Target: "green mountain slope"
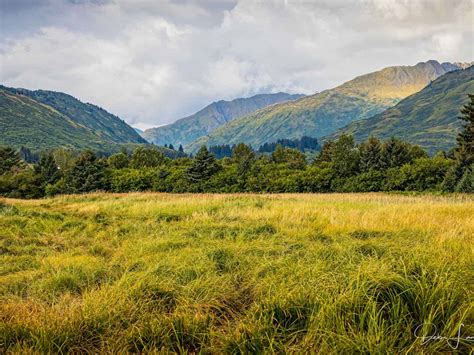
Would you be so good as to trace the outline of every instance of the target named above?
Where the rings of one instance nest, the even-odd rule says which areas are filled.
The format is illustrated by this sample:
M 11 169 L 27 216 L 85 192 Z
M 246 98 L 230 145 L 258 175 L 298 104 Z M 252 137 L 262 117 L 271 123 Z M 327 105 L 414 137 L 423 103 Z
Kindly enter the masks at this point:
M 461 126 L 461 122 L 458 118 L 460 109 L 468 100 L 467 93 L 474 93 L 474 65 L 466 69 L 454 71 L 446 74 L 431 83 L 421 91 L 410 96 L 403 100 L 394 107 L 372 117 L 364 120 L 354 122 L 329 136 L 325 139 L 333 139 L 343 132 L 352 134 L 357 141 L 364 141 L 371 135 L 377 136 L 384 139 L 394 136 L 415 144 L 418 144 L 433 154 L 439 150 L 447 150 L 455 146 L 457 134 Z
M 367 118 L 381 112 L 394 105 L 404 98 L 420 90 L 433 80 L 449 71 L 459 69 L 464 64 L 439 63 L 435 61 L 429 61 L 412 66 L 401 66 L 389 67 L 379 71 L 360 76 L 333 89 L 328 90 L 290 102 L 274 105 L 228 123 L 218 128 L 207 136 L 197 140 L 187 147 L 187 151 L 194 151 L 204 144 L 209 145 L 244 142 L 257 147 L 266 142 L 271 142 L 281 138 L 299 138 L 303 136 L 321 137 L 329 134 L 355 120 Z
M 180 144 L 186 145 L 199 138 L 208 134 L 218 127 L 228 122 L 253 112 L 259 109 L 276 103 L 298 99 L 304 95 L 292 95 L 284 93 L 277 93 L 275 94 L 262 94 L 247 98 L 241 98 L 230 101 L 220 101 L 212 103 L 193 115 L 178 120 L 172 124 L 155 128 L 148 129 L 141 135 L 149 141 L 158 145 L 162 145 L 171 143 L 176 146 Z
M 35 151 L 52 148 L 65 147 L 81 149 L 88 148 L 104 151 L 114 150 L 113 145 L 124 144 L 147 143 L 144 139 L 132 128 L 119 118 L 96 106 L 83 103 L 71 96 L 63 93 L 40 90 L 36 91 L 31 91 L 23 89 L 14 89 L 0 86 L 0 145 L 8 145 L 16 147 L 25 146 Z

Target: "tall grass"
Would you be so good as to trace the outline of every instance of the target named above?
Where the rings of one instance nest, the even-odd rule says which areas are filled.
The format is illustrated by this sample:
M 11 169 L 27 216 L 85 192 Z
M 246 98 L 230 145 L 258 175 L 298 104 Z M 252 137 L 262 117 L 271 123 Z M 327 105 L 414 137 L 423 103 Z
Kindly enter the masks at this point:
M 125 352 L 230 353 L 402 353 L 470 352 L 474 344 L 466 337 L 474 335 L 473 291 L 474 199 L 469 196 L 411 196 L 375 194 L 286 195 L 180 195 L 142 194 L 95 194 L 29 201 L 4 199 L 0 201 L 0 353 Z M 459 347 L 455 340 L 419 338 L 432 335 L 455 338 L 462 323 Z

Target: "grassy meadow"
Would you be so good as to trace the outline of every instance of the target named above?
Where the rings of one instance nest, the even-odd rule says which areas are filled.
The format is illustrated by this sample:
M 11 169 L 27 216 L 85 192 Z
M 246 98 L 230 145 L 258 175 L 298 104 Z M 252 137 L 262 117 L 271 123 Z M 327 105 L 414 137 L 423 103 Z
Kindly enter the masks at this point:
M 433 196 L 414 196 L 379 194 L 275 195 L 211 195 L 138 193 L 134 194 L 97 194 L 66 196 L 37 200 L 0 199 L 0 353 L 51 352 L 87 352 L 268 353 L 434 353 L 438 352 L 465 353 L 474 350 L 467 336 L 474 336 L 474 256 L 474 197 L 465 195 Z M 454 340 L 422 338 L 437 334 Z M 461 326 L 461 339 L 456 340 Z

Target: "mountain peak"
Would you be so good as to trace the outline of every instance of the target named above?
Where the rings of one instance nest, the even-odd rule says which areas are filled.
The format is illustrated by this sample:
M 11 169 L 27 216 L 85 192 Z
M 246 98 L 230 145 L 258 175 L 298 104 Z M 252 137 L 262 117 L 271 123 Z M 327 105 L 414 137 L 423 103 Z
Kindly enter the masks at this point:
M 292 139 L 307 136 L 318 138 L 329 134 L 353 121 L 371 117 L 393 106 L 403 99 L 421 90 L 437 78 L 448 72 L 461 69 L 460 65 L 452 63 L 441 64 L 434 59 L 426 62 L 421 62 L 413 66 L 392 66 L 374 72 L 359 76 L 339 86 L 314 95 L 307 96 L 298 100 L 274 105 L 228 123 L 220 127 L 207 136 L 192 143 L 187 148 L 192 151 L 204 144 L 210 145 L 231 144 L 242 142 L 256 146 L 269 142 L 274 142 L 282 138 Z
M 356 141 L 360 142 L 372 135 L 385 139 L 395 136 L 414 144 L 418 144 L 433 154 L 440 149 L 447 150 L 455 146 L 457 132 L 462 125 L 458 117 L 459 110 L 468 100 L 468 93 L 474 92 L 474 67 L 470 66 L 465 69 L 452 71 L 438 78 L 419 92 L 412 95 L 403 100 L 393 107 L 370 118 L 353 122 L 335 133 L 329 135 L 325 139 L 333 139 L 343 132 L 353 135 Z
M 425 65 L 429 64 L 431 65 L 435 65 L 439 66 L 440 64 L 437 60 L 431 59 L 424 62 L 420 62 L 416 64 L 417 66 L 420 65 Z
M 305 95 L 294 94 L 294 95 L 280 92 L 273 94 L 259 94 L 246 98 L 238 98 L 230 101 L 222 100 L 214 102 L 192 115 L 178 120 L 171 124 L 154 128 L 148 129 L 143 133 L 143 137 L 157 145 L 162 145 L 171 143 L 174 145 L 186 145 L 199 138 L 208 134 L 218 127 L 237 118 L 242 117 L 259 109 L 279 103 L 297 99 Z

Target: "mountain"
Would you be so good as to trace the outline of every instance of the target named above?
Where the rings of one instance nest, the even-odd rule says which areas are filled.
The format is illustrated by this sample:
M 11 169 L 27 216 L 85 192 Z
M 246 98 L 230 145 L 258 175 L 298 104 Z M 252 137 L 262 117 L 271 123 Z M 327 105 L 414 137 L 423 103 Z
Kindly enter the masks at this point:
M 17 147 L 24 146 L 36 151 L 44 149 L 63 147 L 80 149 L 89 148 L 101 151 L 110 151 L 113 145 L 121 144 L 146 143 L 144 139 L 132 128 L 119 118 L 96 106 L 88 103 L 84 103 L 69 95 L 63 93 L 43 90 L 32 91 L 24 89 L 17 89 L 0 86 L 0 145 L 7 145 Z
M 383 69 L 379 71 L 360 76 L 335 88 L 314 95 L 303 97 L 298 100 L 275 105 L 259 110 L 254 113 L 228 123 L 218 128 L 207 136 L 197 140 L 187 147 L 187 151 L 194 151 L 202 145 L 232 144 L 240 142 L 244 142 L 255 147 L 267 142 L 273 142 L 282 138 L 292 139 L 307 136 L 319 138 L 329 134 L 355 120 L 368 118 L 385 110 L 411 94 L 419 91 L 436 78 L 450 71 L 458 69 L 466 64 L 439 63 L 432 60 L 419 63 L 414 66 L 396 66 Z
M 421 91 L 410 96 L 400 102 L 396 106 L 370 118 L 354 122 L 331 135 L 326 139 L 333 139 L 343 132 L 353 135 L 356 141 L 364 141 L 371 135 L 384 139 L 394 136 L 423 147 L 432 154 L 439 150 L 448 150 L 456 145 L 456 137 L 462 123 L 458 118 L 460 109 L 468 100 L 467 93 L 474 93 L 474 65 L 466 69 L 453 71 L 442 76 L 431 83 Z
M 259 109 L 281 102 L 294 100 L 302 97 L 305 95 L 292 95 L 285 93 L 277 93 L 275 94 L 263 94 L 254 96 L 247 98 L 240 98 L 230 101 L 220 101 L 212 103 L 196 113 L 192 115 L 178 120 L 172 124 L 145 130 L 142 136 L 150 142 L 159 145 L 169 144 L 171 143 L 177 147 L 180 143 L 184 146 L 199 138 L 208 134 L 218 127 L 228 122 L 251 113 Z

